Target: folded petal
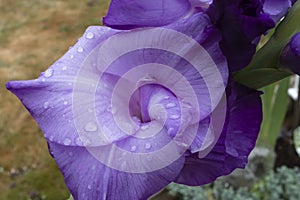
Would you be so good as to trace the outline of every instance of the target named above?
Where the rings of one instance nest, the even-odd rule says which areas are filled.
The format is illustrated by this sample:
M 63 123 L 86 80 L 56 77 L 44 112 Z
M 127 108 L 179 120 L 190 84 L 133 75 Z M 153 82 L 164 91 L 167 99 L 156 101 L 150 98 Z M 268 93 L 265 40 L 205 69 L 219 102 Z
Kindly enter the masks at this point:
M 254 147 L 260 127 L 260 124 L 262 120 L 262 108 L 260 96 L 261 93 L 257 91 L 249 89 L 236 83 L 235 83 L 228 87 L 227 94 L 228 109 L 226 119 L 226 124 L 217 143 L 209 154 L 203 158 L 199 158 L 198 152 L 190 155 L 191 156 L 186 157 L 186 161 L 183 169 L 175 182 L 190 185 L 199 185 L 211 182 L 220 176 L 230 174 L 234 169 L 245 167 L 249 154 Z
M 145 173 L 130 173 L 114 169 L 110 167 L 107 167 L 107 163 L 102 163 L 86 149 L 83 147 L 69 147 L 49 142 L 49 148 L 64 176 L 65 181 L 74 199 L 79 200 L 91 199 L 116 200 L 124 199 L 137 200 L 142 200 L 147 198 L 160 190 L 175 179 L 183 165 L 183 157 L 180 158 L 166 167 L 156 171 Z M 103 152 L 103 148 L 96 148 L 92 151 L 107 154 L 107 158 L 110 159 L 112 152 Z M 126 160 L 126 154 L 122 155 L 112 155 L 114 156 L 118 156 L 120 165 Z M 141 165 L 146 163 L 136 163 Z
M 299 66 L 300 60 L 300 32 L 298 32 L 292 37 L 290 41 L 287 45 L 282 52 L 280 56 L 280 63 L 287 69 L 299 75 L 300 75 L 300 64 Z
M 119 29 L 128 29 L 140 27 L 153 27 L 162 26 L 173 22 L 186 15 L 191 9 L 191 3 L 187 0 L 156 0 L 152 1 L 144 0 L 130 0 L 132 1 L 124 0 L 112 0 L 107 14 L 103 19 L 103 23 L 108 26 Z
M 291 3 L 293 3 L 289 0 L 266 0 L 264 1 L 263 10 L 264 12 L 270 15 L 270 17 L 275 21 L 273 22 L 277 22 L 284 16 L 285 16 L 288 10 L 291 6 Z
M 229 67 L 231 71 L 236 71 L 246 66 L 250 61 L 252 57 L 256 50 L 256 46 L 259 39 L 262 34 L 263 34 L 269 29 L 275 26 L 275 24 L 268 14 L 263 14 L 263 2 L 258 0 L 253 0 L 249 1 L 243 0 L 231 0 L 229 1 L 214 1 L 207 11 L 212 21 L 219 29 L 222 33 L 223 38 L 220 44 L 223 52 L 227 59 Z

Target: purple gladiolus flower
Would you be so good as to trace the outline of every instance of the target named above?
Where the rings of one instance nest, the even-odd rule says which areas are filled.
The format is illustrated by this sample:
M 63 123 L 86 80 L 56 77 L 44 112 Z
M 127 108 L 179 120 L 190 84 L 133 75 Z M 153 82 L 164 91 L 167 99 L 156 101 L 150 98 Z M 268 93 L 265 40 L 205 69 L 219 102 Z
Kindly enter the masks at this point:
M 186 15 L 192 5 L 200 5 L 196 3 L 187 5 L 185 1 L 164 1 L 157 5 L 148 1 L 132 1 L 132 6 L 137 5 L 150 16 L 158 13 L 164 17 L 150 19 L 142 17 L 142 12 L 134 7 L 132 11 L 141 15 L 138 19 L 123 13 L 124 19 L 133 23 L 120 23 L 115 27 L 140 27 L 146 21 L 152 28 L 140 28 L 132 30 L 119 30 L 106 27 L 89 27 L 81 38 L 68 52 L 45 71 L 38 79 L 26 81 L 14 81 L 7 83 L 7 88 L 19 98 L 40 126 L 48 143 L 50 152 L 56 161 L 64 176 L 65 182 L 75 199 L 108 199 L 113 200 L 126 199 L 131 200 L 146 199 L 163 188 L 172 181 L 189 185 L 199 185 L 211 182 L 220 176 L 228 174 L 237 167 L 244 167 L 250 152 L 254 147 L 262 118 L 261 109 L 260 92 L 251 90 L 232 81 L 228 81 L 229 73 L 227 61 L 218 45 L 223 36 L 212 25 L 209 17 L 203 12 L 196 12 Z M 112 1 L 111 10 L 118 9 L 112 8 L 123 1 Z M 201 1 L 201 10 L 205 10 L 205 1 Z
M 295 73 L 299 75 L 300 75 L 300 32 L 298 32 L 292 37 L 290 41 L 284 49 L 281 54 L 280 59 L 280 63 L 285 67 Z

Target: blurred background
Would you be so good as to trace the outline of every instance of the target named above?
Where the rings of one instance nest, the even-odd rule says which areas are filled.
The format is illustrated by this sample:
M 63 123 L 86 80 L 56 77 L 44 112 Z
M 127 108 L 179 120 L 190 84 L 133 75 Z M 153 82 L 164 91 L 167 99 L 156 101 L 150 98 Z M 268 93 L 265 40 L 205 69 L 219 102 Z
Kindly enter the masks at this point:
M 101 25 L 101 18 L 105 15 L 109 2 L 108 0 L 33 0 L 28 1 L 20 0 L 0 0 L 0 134 L 0 200 L 63 200 L 68 198 L 69 194 L 62 177 L 54 161 L 48 153 L 47 145 L 38 126 L 16 97 L 5 89 L 6 81 L 12 80 L 33 79 L 37 77 L 68 50 L 84 32 L 89 25 Z M 292 168 L 300 166 L 298 151 L 300 150 L 299 107 L 299 84 L 298 77 L 290 77 L 263 89 L 264 119 L 256 149 L 251 154 L 249 164 L 245 170 L 237 170 L 231 176 L 221 179 L 215 183 L 199 188 L 179 187 L 175 185 L 168 186 L 174 196 L 166 195 L 165 191 L 155 199 L 222 199 L 237 199 L 239 194 L 243 200 L 247 194 L 257 193 L 256 197 L 246 197 L 250 199 L 300 199 L 300 193 L 295 192 L 300 185 L 300 179 L 298 170 L 290 171 L 282 166 Z M 289 185 L 293 185 L 297 189 L 288 191 Z M 262 38 L 262 44 L 266 42 L 269 36 Z M 275 194 L 278 189 L 278 195 L 274 198 L 271 193 Z M 243 190 L 239 191 L 240 186 L 243 186 Z M 280 172 L 275 175 L 274 170 Z M 200 193 L 207 196 L 199 196 Z
M 64 183 L 63 178 L 58 169 L 54 161 L 48 153 L 47 145 L 38 126 L 26 110 L 15 96 L 5 89 L 6 82 L 10 80 L 33 79 L 37 77 L 68 50 L 84 32 L 87 27 L 91 25 L 100 25 L 102 21 L 101 17 L 105 15 L 109 2 L 105 0 L 27 0 L 0 0 L 0 118 L 0 200 L 16 200 L 41 199 L 58 200 L 67 199 L 69 195 Z

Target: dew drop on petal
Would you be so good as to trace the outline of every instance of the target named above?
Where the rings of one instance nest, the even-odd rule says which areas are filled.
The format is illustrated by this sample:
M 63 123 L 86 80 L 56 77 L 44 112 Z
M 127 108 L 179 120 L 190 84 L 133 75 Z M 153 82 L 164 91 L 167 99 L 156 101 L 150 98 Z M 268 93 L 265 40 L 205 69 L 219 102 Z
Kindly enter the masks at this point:
M 86 38 L 89 39 L 93 39 L 94 37 L 94 33 L 90 32 L 89 31 L 86 35 Z
M 168 130 L 168 134 L 171 135 L 172 135 L 172 134 L 174 130 L 174 128 L 169 128 Z
M 176 104 L 174 103 L 168 103 L 166 106 L 166 108 L 172 108 L 176 107 Z
M 68 154 L 69 156 L 73 156 L 73 152 L 70 151 Z
M 49 108 L 49 102 L 44 102 L 43 106 L 45 109 Z
M 145 149 L 149 149 L 153 146 L 149 143 L 146 143 L 145 145 Z
M 84 146 L 85 145 L 90 145 L 91 143 L 91 141 L 86 137 L 83 136 L 80 138 Z
M 44 73 L 44 77 L 48 78 L 52 76 L 54 72 L 54 70 L 52 69 L 47 69 Z
M 78 47 L 77 51 L 80 53 L 84 51 L 85 50 L 81 47 Z
M 131 147 L 131 151 L 133 152 L 136 151 L 137 147 L 135 145 Z
M 63 143 L 65 144 L 63 145 L 70 145 L 71 144 L 71 140 L 69 138 L 65 138 Z
M 82 142 L 79 136 L 75 141 L 76 144 L 80 146 L 82 145 Z
M 178 119 L 180 116 L 176 114 L 172 115 L 168 118 L 173 119 Z
M 90 185 L 88 185 L 88 189 L 91 190 L 92 188 L 92 186 Z
M 167 99 L 171 99 L 169 98 L 171 97 L 167 96 L 162 97 L 167 100 Z
M 64 71 L 67 70 L 67 66 L 63 66 L 62 70 Z
M 70 58 L 73 59 L 74 57 L 73 53 L 71 56 L 70 54 Z
M 190 103 L 183 100 L 181 100 L 182 104 L 182 106 L 190 109 L 193 107 Z
M 139 118 L 135 116 L 133 116 L 132 119 L 135 123 L 140 124 L 141 122 L 140 118 Z
M 149 128 L 149 125 L 143 125 L 142 127 L 141 125 L 141 130 L 145 130 Z
M 68 101 L 64 101 L 63 103 L 64 105 L 68 105 Z
M 93 132 L 98 130 L 98 125 L 94 122 L 89 122 L 84 126 L 84 130 L 88 132 Z

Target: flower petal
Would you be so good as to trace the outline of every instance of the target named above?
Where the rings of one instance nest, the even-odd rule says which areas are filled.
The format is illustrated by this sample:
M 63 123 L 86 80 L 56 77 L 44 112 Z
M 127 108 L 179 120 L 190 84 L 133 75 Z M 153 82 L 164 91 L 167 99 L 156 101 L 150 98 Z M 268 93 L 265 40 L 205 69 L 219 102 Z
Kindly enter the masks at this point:
M 275 21 L 273 22 L 278 22 L 287 12 L 288 10 L 291 6 L 291 1 L 289 0 L 265 0 L 264 3 L 263 7 L 263 11 L 271 16 L 271 18 Z
M 262 34 L 263 34 L 269 29 L 275 26 L 274 21 L 270 18 L 268 14 L 262 14 L 262 1 L 256 0 L 245 1 L 243 0 L 233 0 L 231 1 L 214 1 L 207 11 L 208 15 L 210 16 L 212 21 L 216 26 L 222 33 L 223 37 L 220 45 L 225 56 L 226 56 L 230 70 L 232 71 L 236 71 L 246 66 L 250 61 L 252 57 L 256 50 L 256 46 L 259 39 Z
M 247 158 L 249 154 L 254 147 L 260 127 L 260 125 L 262 118 L 262 108 L 260 96 L 261 93 L 247 88 L 236 83 L 230 85 L 227 91 L 228 109 L 229 109 L 226 117 L 227 125 L 224 129 L 217 143 L 210 153 L 205 158 L 199 158 L 197 152 L 187 158 L 183 169 L 175 182 L 190 185 L 199 185 L 211 182 L 220 176 L 230 174 L 235 168 L 244 168 L 248 160 Z
M 187 0 L 156 0 L 152 1 L 146 0 L 130 0 L 132 1 L 124 0 L 112 0 L 107 14 L 103 19 L 103 23 L 108 26 L 113 28 L 122 29 L 128 29 L 140 27 L 156 27 L 165 25 L 173 22 L 186 15 L 191 9 L 191 3 Z
M 150 196 L 160 190 L 175 179 L 183 165 L 184 160 L 182 156 L 177 161 L 162 169 L 156 171 L 145 173 L 129 173 L 109 168 L 94 157 L 83 147 L 68 147 L 54 143 L 49 143 L 49 148 L 64 176 L 65 181 L 75 200 L 94 199 L 103 199 L 118 200 L 122 199 L 139 200 L 147 199 Z M 109 158 L 111 152 L 103 152 L 101 148 L 95 148 L 94 151 L 107 154 L 107 158 Z M 121 158 L 122 158 L 122 155 L 117 155 Z
M 66 145 L 82 145 L 82 141 L 78 136 L 74 121 L 74 117 L 72 111 L 73 101 L 72 97 L 73 87 L 76 79 L 76 75 L 83 61 L 93 48 L 101 42 L 117 32 L 109 28 L 103 27 L 89 27 L 83 36 L 64 56 L 57 61 L 36 80 L 22 81 L 12 81 L 7 83 L 6 87 L 18 97 L 26 107 L 37 122 L 41 128 L 47 140 Z M 88 91 L 81 91 L 84 97 Z
M 280 59 L 280 63 L 286 68 L 299 75 L 300 75 L 300 65 L 299 67 L 300 59 L 300 31 L 293 36 L 288 44 L 284 49 L 281 54 Z

